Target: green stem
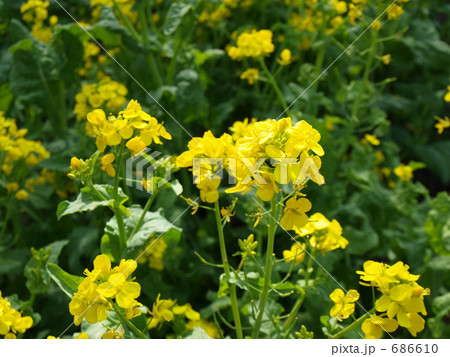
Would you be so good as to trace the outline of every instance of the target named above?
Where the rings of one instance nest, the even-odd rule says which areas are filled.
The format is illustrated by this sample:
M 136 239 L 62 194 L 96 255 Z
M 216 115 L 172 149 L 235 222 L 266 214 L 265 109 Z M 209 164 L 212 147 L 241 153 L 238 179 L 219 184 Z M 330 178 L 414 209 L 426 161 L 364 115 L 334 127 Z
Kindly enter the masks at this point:
M 124 316 L 120 310 L 120 308 L 115 304 L 117 303 L 112 303 L 113 308 L 116 313 L 122 322 L 127 325 L 130 330 L 137 336 L 142 339 L 148 339 L 148 336 L 146 335 L 139 329 L 130 321 Z
M 370 74 L 372 69 L 372 64 L 375 57 L 375 54 L 378 36 L 378 31 L 371 31 L 372 38 L 368 55 L 369 56 L 365 63 L 365 69 L 364 69 L 362 82 L 364 86 L 365 86 L 369 79 Z M 364 93 L 364 91 L 360 89 L 353 105 L 352 112 L 352 118 L 357 118 Z
M 264 277 L 264 282 L 259 305 L 259 309 L 258 313 L 253 330 L 252 338 L 257 339 L 259 336 L 261 326 L 265 308 L 266 303 L 269 293 L 269 289 L 271 284 L 272 262 L 273 256 L 274 240 L 276 228 L 277 223 L 275 219 L 277 206 L 277 196 L 275 193 L 271 201 L 270 221 L 269 225 L 268 236 L 268 243 L 267 247 L 265 268 Z
M 292 309 L 287 320 L 286 321 L 283 327 L 283 332 L 285 332 L 283 338 L 287 338 L 295 324 L 298 311 L 299 311 L 304 301 L 306 296 L 306 292 L 302 289 L 301 291 L 301 295 L 297 300 Z
M 225 242 L 222 223 L 221 220 L 219 204 L 217 200 L 214 207 L 216 223 L 219 237 L 220 250 L 225 276 L 228 281 L 230 294 L 231 303 L 232 311 L 234 322 L 236 329 L 236 334 L 238 339 L 243 339 L 243 334 L 241 324 L 239 311 L 236 290 L 236 285 L 229 282 L 231 276 L 230 271 L 229 263 L 228 261 Z
M 151 206 L 158 192 L 156 191 L 154 191 L 149 198 L 146 203 L 143 210 L 138 222 L 130 235 L 127 241 L 130 241 L 134 235 L 141 227 L 143 223 L 145 216 L 147 212 Z
M 297 314 L 303 303 L 306 296 L 306 292 L 302 289 L 301 296 L 297 300 L 289 314 L 289 318 L 285 322 L 283 329 L 285 332 L 284 338 L 287 338 L 295 323 L 295 319 Z M 310 272 L 314 258 L 315 252 L 315 248 L 312 248 L 310 253 L 308 262 L 305 273 L 305 287 L 309 285 Z
M 348 326 L 342 330 L 331 337 L 333 339 L 338 339 L 357 328 L 366 318 L 370 317 L 371 312 L 372 310 L 363 315 L 353 322 Z
M 153 55 L 150 51 L 146 57 L 149 68 L 151 72 L 152 76 L 155 80 L 158 87 L 163 86 L 163 81 Z M 142 31 L 142 41 L 144 45 L 149 45 L 148 32 L 148 24 L 146 19 L 145 4 L 139 9 L 139 20 L 141 25 Z
M 116 174 L 114 180 L 114 192 L 113 190 L 114 198 L 114 212 L 118 226 L 119 234 L 120 251 L 122 252 L 126 245 L 127 240 L 124 223 L 123 219 L 123 215 L 120 209 L 120 205 L 118 192 L 119 186 L 119 180 L 120 172 L 122 157 L 124 146 L 124 142 L 122 142 L 117 156 L 116 167 Z
M 284 110 L 285 110 L 288 115 L 292 117 L 292 114 L 288 108 L 288 106 L 285 101 L 282 93 L 275 79 L 267 67 L 262 57 L 259 57 L 259 62 L 261 67 L 268 78 L 269 82 L 272 86 L 277 96 L 279 102 L 283 109 Z
M 114 5 L 114 9 L 118 12 L 121 19 L 124 23 L 127 28 L 130 32 L 134 39 L 139 42 L 142 42 L 142 39 L 137 31 L 131 22 L 128 18 L 123 12 L 119 5 L 118 5 L 116 0 L 113 0 Z
M 322 45 L 319 50 L 317 54 L 315 65 L 315 72 L 318 77 L 321 73 L 321 72 L 323 65 L 325 53 L 325 50 L 326 46 Z M 317 115 L 318 107 L 318 99 L 313 97 L 313 100 L 309 102 L 311 107 L 309 111 L 311 115 L 315 116 Z M 319 80 L 317 80 L 312 86 L 310 89 L 314 92 L 316 91 L 319 84 Z M 321 37 L 323 38 L 323 34 Z

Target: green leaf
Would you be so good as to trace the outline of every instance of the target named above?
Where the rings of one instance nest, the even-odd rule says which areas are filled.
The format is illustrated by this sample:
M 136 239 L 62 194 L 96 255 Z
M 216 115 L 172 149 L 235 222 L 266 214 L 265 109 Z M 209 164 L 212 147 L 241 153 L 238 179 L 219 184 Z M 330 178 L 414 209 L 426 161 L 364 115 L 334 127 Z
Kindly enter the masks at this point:
M 430 245 L 436 254 L 448 256 L 450 255 L 450 197 L 447 193 L 443 192 L 431 201 L 431 208 L 425 222 L 425 227 Z
M 19 50 L 26 51 L 31 51 L 33 47 L 33 40 L 29 38 L 26 38 L 21 40 L 14 45 L 9 48 L 9 51 L 14 54 L 15 52 Z
M 182 19 L 191 8 L 192 5 L 181 2 L 174 2 L 169 9 L 167 17 L 163 27 L 163 32 L 166 37 L 172 34 L 176 31 L 180 24 Z
M 46 268 L 47 263 L 57 264 L 60 253 L 64 246 L 65 246 L 70 242 L 67 240 L 62 240 L 50 244 L 38 250 L 31 248 L 32 256 L 26 265 L 24 270 L 24 274 L 26 278 L 26 286 L 31 293 L 37 294 L 41 294 L 47 291 L 51 284 L 51 279 Z
M 114 203 L 114 188 L 110 185 L 94 185 L 94 189 L 87 187 L 83 188 L 75 201 L 72 202 L 64 201 L 59 204 L 57 210 L 58 221 L 62 216 L 81 212 L 92 211 L 101 206 L 108 206 L 113 207 Z M 128 200 L 128 196 L 119 188 L 118 194 L 120 203 L 121 205 Z
M 79 285 L 84 279 L 83 277 L 72 275 L 66 272 L 57 265 L 56 264 L 48 263 L 47 266 L 47 270 L 50 276 L 53 280 L 61 289 L 68 297 L 72 298 L 74 293 L 78 290 Z
M 139 229 L 127 243 L 127 245 L 122 255 L 122 258 L 135 258 L 138 253 L 146 243 L 151 236 L 157 238 L 159 237 L 168 235 L 172 243 L 178 241 L 181 235 L 181 229 L 170 223 L 166 218 L 161 215 L 162 211 L 158 210 L 157 212 L 146 212 L 141 228 Z M 124 218 L 125 231 L 128 238 L 130 237 L 138 223 L 143 211 L 139 206 L 134 206 L 129 209 L 130 215 Z M 110 244 L 113 239 L 118 240 L 118 228 L 116 218 L 114 217 L 106 224 L 105 233 L 110 237 Z
M 448 159 L 448 154 L 450 151 L 450 140 L 436 142 L 428 145 L 415 145 L 413 149 L 418 157 L 426 166 L 429 170 L 436 174 L 443 184 L 446 185 L 450 183 L 450 163 Z

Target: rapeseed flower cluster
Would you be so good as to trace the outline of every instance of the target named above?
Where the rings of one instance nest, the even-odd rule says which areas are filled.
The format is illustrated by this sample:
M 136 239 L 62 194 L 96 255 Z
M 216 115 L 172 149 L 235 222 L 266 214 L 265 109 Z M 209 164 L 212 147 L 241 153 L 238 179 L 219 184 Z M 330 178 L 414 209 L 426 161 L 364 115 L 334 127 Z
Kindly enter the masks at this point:
M 217 4 L 210 3 L 206 3 L 204 10 L 200 14 L 198 18 L 198 22 L 204 24 L 209 27 L 214 28 L 217 24 L 230 17 L 232 13 L 228 7 L 221 3 Z
M 293 125 L 290 118 L 284 118 L 280 120 L 269 119 L 262 121 L 245 121 L 235 123 L 231 129 L 234 135 L 224 134 L 217 139 L 210 131 L 206 132 L 202 138 L 198 137 L 191 140 L 188 145 L 189 150 L 181 154 L 176 160 L 177 165 L 184 167 L 194 167 L 194 182 L 200 190 L 200 196 L 203 202 L 213 203 L 217 201 L 219 197 L 218 189 L 221 182 L 220 170 L 225 169 L 235 179 L 236 185 L 225 192 L 230 193 L 240 192 L 245 193 L 256 187 L 256 194 L 264 201 L 270 201 L 274 195 L 280 191 L 279 185 L 286 185 L 292 182 L 296 189 L 300 190 L 309 178 L 319 185 L 324 184 L 324 178 L 319 172 L 321 165 L 320 157 L 325 153 L 319 143 L 321 137 L 318 131 L 305 121 L 300 121 Z M 298 192 L 295 196 L 290 198 L 287 202 L 281 224 L 284 229 L 291 230 L 294 226 L 301 227 L 309 221 L 305 213 L 311 209 L 311 203 Z M 194 166 L 195 159 L 202 160 L 201 165 Z
M 341 248 L 341 249 L 345 249 L 349 242 L 342 235 L 343 230 L 338 221 L 334 219 L 330 222 L 322 213 L 316 213 L 311 215 L 308 222 L 305 226 L 300 228 L 297 226 L 295 232 L 302 237 L 309 237 L 309 243 L 311 247 L 319 251 L 323 254 L 330 251 Z
M 402 181 L 411 181 L 411 180 L 413 177 L 413 172 L 414 170 L 412 166 L 401 164 L 401 165 L 397 166 L 393 171 L 396 176 Z
M 25 137 L 28 131 L 27 129 L 18 129 L 15 119 L 6 119 L 3 112 L 0 111 L 0 152 L 5 152 L 6 154 L 3 159 L 2 163 L 2 170 L 6 175 L 10 175 L 13 171 L 14 163 L 20 160 L 24 160 L 25 164 L 29 167 L 35 166 L 44 160 L 50 157 L 50 154 L 39 141 L 35 141 L 27 140 Z
M 151 329 L 160 327 L 166 322 L 171 322 L 177 319 L 185 319 L 185 332 L 193 329 L 198 326 L 204 329 L 207 334 L 212 338 L 220 338 L 216 326 L 211 322 L 201 319 L 201 314 L 192 308 L 191 304 L 187 303 L 183 305 L 177 305 L 176 300 L 168 299 L 161 299 L 159 293 L 150 313 L 151 316 L 148 320 L 148 328 Z
M 274 51 L 275 48 L 272 42 L 272 38 L 273 36 L 272 31 L 264 29 L 258 31 L 254 29 L 253 31 L 245 32 L 238 36 L 236 43 L 236 46 L 229 46 L 227 50 L 228 55 L 234 60 L 240 60 L 244 58 L 248 57 L 256 59 L 270 54 Z
M 115 146 L 120 144 L 126 139 L 126 146 L 130 151 L 133 156 L 144 149 L 153 142 L 158 144 L 162 144 L 160 137 L 168 140 L 172 139 L 171 135 L 167 132 L 163 124 L 158 122 L 157 119 L 144 112 L 139 103 L 135 100 L 131 100 L 125 110 L 121 111 L 117 117 L 112 115 L 107 118 L 105 112 L 101 109 L 97 109 L 87 114 L 87 120 L 92 126 L 92 133 L 96 140 L 96 145 L 99 151 L 103 153 L 107 146 Z M 111 175 L 113 171 L 107 168 L 113 161 L 111 155 L 102 162 L 105 171 Z
M 41 176 L 35 179 L 31 178 L 27 179 L 24 184 L 25 188 L 20 188 L 19 180 L 23 178 L 24 168 L 23 162 L 29 168 L 35 166 L 44 160 L 50 157 L 50 154 L 39 141 L 26 140 L 27 129 L 18 129 L 15 119 L 9 119 L 5 118 L 4 113 L 0 111 L 0 166 L 2 171 L 7 177 L 6 189 L 9 194 L 14 193 L 17 200 L 27 200 L 29 192 L 33 191 L 35 185 L 42 184 L 46 182 L 45 176 L 47 172 L 46 170 L 41 171 Z
M 19 11 L 23 14 L 22 17 L 25 22 L 32 23 L 32 29 L 31 34 L 38 40 L 45 43 L 49 43 L 53 36 L 51 28 L 45 25 L 45 21 L 47 20 L 48 16 L 48 12 L 47 8 L 51 5 L 49 1 L 37 0 L 28 0 L 27 2 L 22 4 Z M 52 27 L 58 23 L 58 18 L 55 14 L 49 18 L 49 23 Z
M 129 20 L 133 23 L 137 21 L 137 12 L 133 11 L 133 7 L 135 3 L 135 0 L 115 0 L 120 9 Z M 97 22 L 100 17 L 100 13 L 103 6 L 114 7 L 114 0 L 91 0 L 90 4 L 93 9 L 92 14 L 93 22 Z
M 357 271 L 361 279 L 360 284 L 366 286 L 374 286 L 382 295 L 375 303 L 375 309 L 381 315 L 372 316 L 366 319 L 362 325 L 362 329 L 367 338 L 380 338 L 384 330 L 388 332 L 394 332 L 400 326 L 408 329 L 412 336 L 416 337 L 417 333 L 423 330 L 425 325 L 425 320 L 418 314 L 427 315 L 424 303 L 424 296 L 429 295 L 431 290 L 423 288 L 417 282 L 420 276 L 409 273 L 409 266 L 402 262 L 398 262 L 391 266 L 387 264 L 369 260 L 364 263 L 363 267 L 364 271 Z
M 259 78 L 259 70 L 255 68 L 250 68 L 246 70 L 240 75 L 240 79 L 245 80 L 247 80 L 249 85 L 253 85 Z
M 94 261 L 94 269 L 90 272 L 87 268 L 83 273 L 87 276 L 80 284 L 69 305 L 70 312 L 74 317 L 74 325 L 80 325 L 83 319 L 92 324 L 103 321 L 107 318 L 107 312 L 113 308 L 112 304 L 117 303 L 117 305 L 125 310 L 125 315 L 128 320 L 139 315 L 143 312 L 138 308 L 143 305 L 136 300 L 140 296 L 141 286 L 130 278 L 137 266 L 136 261 L 122 259 L 119 265 L 113 268 L 111 266 L 111 262 L 107 255 L 102 254 L 96 257 Z
M 101 69 L 106 63 L 107 65 L 108 57 L 104 54 L 103 54 L 100 47 L 97 43 L 90 41 L 83 41 L 83 67 L 78 70 L 78 74 L 82 77 L 88 77 L 92 69 L 96 76 L 100 80 L 108 78 Z M 108 53 L 113 56 L 121 50 L 118 48 L 111 48 L 113 49 L 108 49 Z
M 164 253 L 168 247 L 165 241 L 163 236 L 157 238 L 151 238 L 148 242 L 144 247 L 141 252 L 138 253 L 138 257 L 137 262 L 140 264 L 147 264 L 151 268 L 160 271 L 164 270 L 164 261 L 163 263 Z
M 0 290 L 0 335 L 3 335 L 5 339 L 15 339 L 18 333 L 23 333 L 27 330 L 32 327 L 33 323 L 33 319 L 29 316 L 23 316 L 20 312 L 13 308 L 7 298 L 3 298 Z
M 78 120 L 84 119 L 89 112 L 95 109 L 102 108 L 108 112 L 116 112 L 120 110 L 126 102 L 126 98 L 128 91 L 124 85 L 113 80 L 109 77 L 106 77 L 96 83 L 82 85 L 82 90 L 75 97 L 76 105 L 75 103 L 74 112 Z M 92 135 L 93 126 L 87 123 L 86 131 Z

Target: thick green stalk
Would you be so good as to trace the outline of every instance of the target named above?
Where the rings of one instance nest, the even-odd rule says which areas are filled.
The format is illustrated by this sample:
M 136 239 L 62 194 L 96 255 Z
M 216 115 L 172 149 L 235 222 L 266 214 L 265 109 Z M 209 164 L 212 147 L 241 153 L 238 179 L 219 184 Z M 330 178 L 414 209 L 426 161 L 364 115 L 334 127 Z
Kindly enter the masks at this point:
M 112 303 L 113 308 L 116 313 L 122 322 L 126 324 L 129 329 L 140 338 L 143 339 L 148 339 L 148 336 L 146 335 L 130 321 L 124 316 L 120 310 L 120 308 L 115 304 L 117 303 Z
M 288 106 L 284 99 L 283 95 L 275 79 L 267 67 L 262 57 L 259 57 L 259 62 L 261 67 L 268 78 L 269 82 L 274 90 L 277 96 L 280 105 L 282 106 L 283 110 L 286 110 L 287 114 L 292 117 L 292 115 L 288 108 Z
M 268 236 L 268 243 L 267 247 L 265 268 L 264 277 L 264 282 L 262 291 L 260 299 L 259 309 L 255 324 L 253 329 L 252 338 L 257 339 L 259 336 L 262 321 L 271 283 L 272 264 L 274 244 L 274 240 L 277 222 L 276 221 L 277 196 L 275 193 L 271 201 L 270 221 L 269 225 Z
M 227 255 L 225 242 L 222 223 L 220 213 L 220 209 L 218 201 L 216 201 L 214 209 L 215 213 L 216 222 L 219 238 L 220 249 L 221 255 L 225 276 L 228 282 L 231 302 L 232 312 L 235 326 L 236 330 L 237 338 L 242 339 L 243 337 L 239 311 L 236 290 L 236 285 L 229 282 L 231 276 L 230 271 Z

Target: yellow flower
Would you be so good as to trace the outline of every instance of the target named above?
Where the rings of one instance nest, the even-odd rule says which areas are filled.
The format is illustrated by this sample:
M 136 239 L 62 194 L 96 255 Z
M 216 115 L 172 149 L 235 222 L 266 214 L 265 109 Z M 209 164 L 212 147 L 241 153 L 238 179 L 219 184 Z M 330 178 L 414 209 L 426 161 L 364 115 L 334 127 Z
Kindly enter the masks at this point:
M 74 317 L 74 324 L 79 326 L 84 317 L 88 323 L 92 324 L 103 321 L 107 318 L 108 304 L 107 300 L 97 292 L 97 284 L 94 283 L 94 277 L 89 276 L 84 279 L 79 286 L 77 291 L 69 304 L 69 311 Z
M 347 318 L 354 313 L 355 309 L 355 303 L 359 298 L 359 294 L 357 290 L 352 289 L 345 293 L 340 289 L 336 289 L 330 294 L 330 298 L 334 303 L 334 305 L 330 311 L 330 316 L 335 317 L 340 321 Z
M 272 42 L 273 33 L 269 30 L 252 30 L 252 31 L 243 33 L 238 37 L 236 43 L 237 47 L 232 46 L 228 48 L 227 52 L 230 57 L 235 60 L 239 60 L 245 57 L 249 57 L 256 58 L 263 56 L 268 55 L 274 51 L 274 46 Z
M 192 308 L 191 304 L 187 303 L 187 304 L 180 306 L 177 305 L 173 307 L 172 312 L 176 315 L 183 315 L 188 319 L 193 321 L 197 321 L 201 320 L 200 313 L 196 311 Z
M 293 230 L 295 227 L 300 228 L 304 226 L 308 223 L 308 218 L 305 212 L 308 212 L 312 207 L 311 203 L 308 199 L 304 198 L 297 199 L 293 197 L 286 201 L 286 206 L 284 210 L 284 214 L 280 221 L 281 227 L 286 230 Z
M 102 335 L 102 339 L 124 339 L 124 334 L 125 332 L 121 324 L 119 327 L 120 331 L 119 331 L 116 329 L 111 329 L 107 332 Z
M 149 239 L 149 241 L 143 249 L 144 250 L 137 255 L 140 256 L 138 262 L 141 264 L 148 262 L 148 266 L 161 272 L 164 268 L 164 264 L 163 260 L 165 251 L 168 247 L 165 241 L 163 235 L 162 237 Z
M 145 149 L 146 147 L 145 143 L 138 137 L 136 137 L 131 139 L 126 143 L 126 147 L 131 151 L 131 153 L 133 156 Z
M 259 73 L 258 69 L 254 68 L 249 68 L 240 75 L 240 79 L 244 80 L 245 79 L 247 80 L 249 85 L 253 85 L 259 78 Z
M 294 243 L 291 248 L 290 250 L 284 250 L 283 253 L 283 257 L 287 263 L 288 262 L 294 261 L 294 265 L 297 265 L 303 262 L 305 258 L 305 251 L 306 247 L 305 244 Z
M 395 5 L 390 6 L 387 11 L 387 16 L 390 21 L 399 17 L 403 14 L 404 11 L 402 7 L 397 4 L 393 4 Z
M 19 186 L 17 182 L 11 182 L 7 184 L 6 187 L 7 192 L 9 193 L 17 191 L 19 188 Z
M 174 316 L 173 312 L 171 310 L 173 306 L 174 306 L 176 302 L 170 299 L 166 299 L 160 300 L 160 294 L 158 294 L 156 301 L 153 305 L 153 310 L 149 313 L 153 316 L 148 320 L 148 328 L 151 329 L 156 327 L 162 324 L 166 321 L 168 322 L 173 320 Z
M 128 278 L 136 268 L 137 264 L 134 260 L 128 260 L 122 259 L 119 265 L 111 269 L 111 262 L 107 255 L 101 254 L 94 259 L 94 269 L 90 271 L 86 269 L 84 273 L 87 277 L 81 282 L 69 305 L 70 312 L 74 317 L 74 324 L 79 325 L 84 318 L 88 323 L 93 324 L 105 320 L 107 316 L 107 312 L 112 309 L 112 299 L 115 298 L 118 305 L 126 310 L 125 317 L 130 318 L 140 315 L 141 311 L 137 308 L 143 305 L 135 300 L 140 294 L 140 285 L 136 282 L 127 280 Z
M 115 160 L 115 155 L 112 153 L 105 155 L 101 158 L 101 170 L 107 173 L 109 176 L 114 177 L 115 175 L 115 170 L 112 164 Z
M 392 319 L 379 317 L 381 316 L 372 315 L 372 316 L 368 318 L 364 321 L 362 325 L 362 329 L 365 334 L 365 339 L 380 339 L 384 330 L 390 333 L 395 331 L 398 327 L 397 321 Z
M 135 299 L 139 297 L 141 289 L 140 285 L 136 282 L 126 281 L 124 274 L 116 273 L 118 274 L 113 274 L 109 277 L 108 282 L 105 282 L 99 285 L 97 291 L 102 295 L 107 298 L 115 298 L 119 306 L 125 309 L 127 309 L 134 306 Z
M 448 86 L 447 87 L 447 93 L 445 94 L 444 99 L 446 102 L 450 102 L 450 85 Z
M 79 171 L 81 168 L 81 164 L 80 160 L 76 157 L 72 157 L 70 163 L 70 167 L 71 165 L 72 170 Z
M 342 228 L 336 220 L 329 221 L 322 213 L 315 213 L 309 218 L 309 222 L 303 227 L 295 229 L 296 233 L 303 237 L 309 236 L 309 242 L 312 247 L 322 252 L 322 254 L 340 248 L 345 249 L 349 242 L 342 235 Z
M 386 54 L 384 55 L 380 58 L 384 65 L 389 65 L 391 61 L 391 57 L 393 57 L 389 54 Z
M 18 191 L 17 191 L 15 195 L 15 198 L 18 200 L 27 200 L 29 195 L 29 194 L 26 190 L 22 189 Z
M 440 118 L 437 118 L 438 122 L 435 124 L 435 128 L 436 128 L 439 135 L 441 135 L 445 129 L 450 127 L 450 118 L 446 116 L 444 119 Z M 448 100 L 450 103 L 450 91 L 449 94 L 449 100 Z
M 281 52 L 280 57 L 277 61 L 278 63 L 283 66 L 289 65 L 292 61 L 291 60 L 291 52 L 289 49 L 285 49 Z
M 376 135 L 369 134 L 365 134 L 364 139 L 369 143 L 374 146 L 378 146 L 380 145 L 380 141 Z
M 90 339 L 89 335 L 85 332 L 80 332 L 82 333 L 79 333 L 77 337 L 74 339 Z
M 221 181 L 219 175 L 213 175 L 209 177 L 200 177 L 200 183 L 196 185 L 200 192 L 200 197 L 203 202 L 212 203 L 216 202 L 219 198 L 218 188 Z
M 400 165 L 394 169 L 394 174 L 400 178 L 400 180 L 405 181 L 411 181 L 411 180 L 413 177 L 413 169 L 412 167 L 407 165 L 402 164 Z
M 201 327 L 211 338 L 218 339 L 220 338 L 220 335 L 217 329 L 217 326 L 212 322 L 207 321 L 207 320 L 200 319 L 198 320 L 190 320 L 186 325 L 186 330 L 192 330 L 196 327 Z
M 379 31 L 381 28 L 382 24 L 380 20 L 376 20 L 371 26 L 372 29 L 376 31 Z
M 11 307 L 11 303 L 9 302 L 7 298 L 3 298 L 0 290 L 0 335 L 4 335 L 6 339 L 15 339 L 17 333 L 23 333 L 27 330 L 32 327 L 33 321 L 31 317 L 27 316 L 22 316 L 20 312 Z

